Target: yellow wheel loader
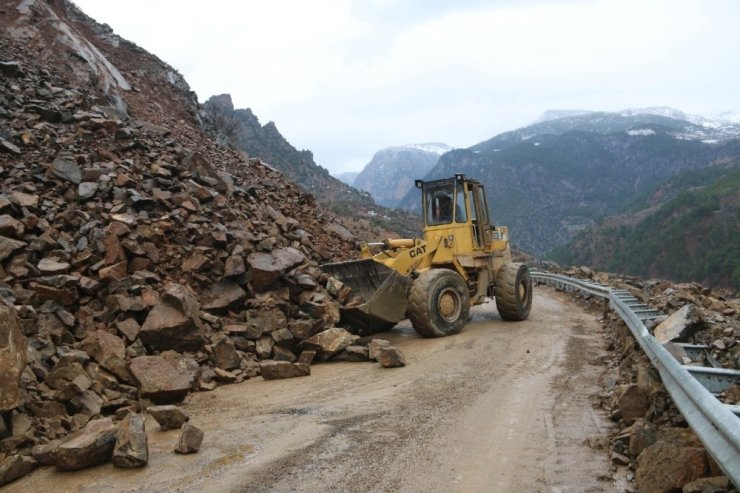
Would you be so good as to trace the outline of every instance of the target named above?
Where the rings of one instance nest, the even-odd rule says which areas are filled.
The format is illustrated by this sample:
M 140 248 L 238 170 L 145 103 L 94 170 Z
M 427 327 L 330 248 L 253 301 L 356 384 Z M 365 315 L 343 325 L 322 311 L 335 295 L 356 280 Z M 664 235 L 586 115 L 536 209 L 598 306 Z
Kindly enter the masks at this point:
M 343 321 L 365 332 L 388 330 L 401 320 L 409 318 L 415 330 L 424 337 L 438 337 L 458 333 L 469 319 L 470 306 L 482 303 L 488 297 L 494 297 L 499 314 L 504 320 L 517 321 L 525 320 L 530 312 L 532 300 L 532 281 L 527 265 L 512 262 L 507 227 L 491 225 L 484 187 L 480 182 L 458 174 L 452 178 L 430 181 L 416 180 L 415 185 L 422 193 L 423 239 L 390 239 L 382 242 L 361 245 L 360 260 L 323 265 L 322 269 L 352 289 L 350 301 L 341 310 Z M 380 248 L 380 252 L 374 255 L 369 247 Z

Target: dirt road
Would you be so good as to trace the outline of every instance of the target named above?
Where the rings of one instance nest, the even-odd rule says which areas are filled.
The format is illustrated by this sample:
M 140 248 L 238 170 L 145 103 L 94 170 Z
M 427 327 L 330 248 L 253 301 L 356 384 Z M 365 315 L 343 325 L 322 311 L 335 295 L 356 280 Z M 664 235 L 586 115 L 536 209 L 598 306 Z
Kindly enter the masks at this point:
M 439 339 L 421 339 L 408 325 L 382 335 L 404 350 L 409 366 L 386 370 L 373 363 L 328 363 L 313 366 L 311 377 L 269 382 L 257 379 L 189 396 L 185 405 L 192 423 L 206 431 L 201 452 L 185 457 L 173 453 L 178 431 L 160 432 L 156 423 L 148 417 L 150 461 L 142 470 L 118 470 L 110 464 L 79 472 L 61 473 L 46 467 L 9 486 L 6 491 L 125 492 L 179 491 L 188 492 L 330 491 L 473 492 L 593 492 L 622 490 L 608 479 L 609 465 L 603 452 L 590 449 L 585 440 L 607 434 L 608 421 L 593 404 L 602 371 L 603 340 L 596 319 L 554 291 L 538 287 L 530 320 L 520 323 L 501 322 L 492 303 L 473 309 L 473 320 L 457 336 Z

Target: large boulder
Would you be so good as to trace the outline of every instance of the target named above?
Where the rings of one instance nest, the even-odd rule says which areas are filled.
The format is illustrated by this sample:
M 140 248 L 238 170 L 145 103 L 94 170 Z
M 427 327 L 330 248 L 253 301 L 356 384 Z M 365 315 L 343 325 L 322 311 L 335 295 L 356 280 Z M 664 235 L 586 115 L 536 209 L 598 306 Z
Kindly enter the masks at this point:
M 673 491 L 681 491 L 683 486 L 707 475 L 709 468 L 707 453 L 696 436 L 689 430 L 681 428 L 674 428 L 660 431 L 660 438 L 641 452 L 637 459 L 636 480 L 640 493 L 665 493 Z
M 249 255 L 247 261 L 250 267 L 250 271 L 252 275 L 252 283 L 255 289 L 259 291 L 263 290 L 268 287 L 276 281 L 289 270 L 303 263 L 306 259 L 305 255 L 295 248 L 288 247 L 286 248 L 278 248 L 269 253 L 263 252 L 255 252 Z
M 166 288 L 165 292 L 156 305 L 152 308 L 139 332 L 139 337 L 144 344 L 154 350 L 162 351 L 170 349 L 178 351 L 194 351 L 199 349 L 203 346 L 202 327 L 200 319 L 200 306 L 191 291 L 184 286 L 170 282 Z
M 180 401 L 186 396 L 190 389 L 188 377 L 179 373 L 170 363 L 160 356 L 140 356 L 133 359 L 130 364 L 130 372 L 138 383 L 141 396 L 152 400 L 157 403 L 166 403 Z
M 56 449 L 53 453 L 53 462 L 60 470 L 75 470 L 93 466 L 110 460 L 115 444 L 117 427 L 110 418 L 101 418 L 89 421 L 81 430 L 68 436 Z
M 26 339 L 21 333 L 16 313 L 14 309 L 0 302 L 0 412 L 12 409 L 20 405 L 22 400 L 20 380 L 23 371 L 26 365 L 26 358 L 27 346 Z
M 701 313 L 697 306 L 693 304 L 687 304 L 672 314 L 654 329 L 654 335 L 657 341 L 662 343 L 673 342 L 687 342 L 691 336 L 705 328 L 705 322 Z

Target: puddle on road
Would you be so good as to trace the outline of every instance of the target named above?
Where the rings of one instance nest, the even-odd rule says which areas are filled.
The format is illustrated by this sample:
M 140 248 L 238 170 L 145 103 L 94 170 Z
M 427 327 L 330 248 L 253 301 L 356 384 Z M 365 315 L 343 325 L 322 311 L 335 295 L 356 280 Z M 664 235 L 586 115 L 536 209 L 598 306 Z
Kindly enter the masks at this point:
M 246 464 L 252 457 L 256 455 L 257 451 L 255 446 L 251 444 L 241 444 L 243 445 L 234 446 L 220 447 L 224 454 L 212 461 L 210 465 L 213 467 L 223 467 L 242 463 Z

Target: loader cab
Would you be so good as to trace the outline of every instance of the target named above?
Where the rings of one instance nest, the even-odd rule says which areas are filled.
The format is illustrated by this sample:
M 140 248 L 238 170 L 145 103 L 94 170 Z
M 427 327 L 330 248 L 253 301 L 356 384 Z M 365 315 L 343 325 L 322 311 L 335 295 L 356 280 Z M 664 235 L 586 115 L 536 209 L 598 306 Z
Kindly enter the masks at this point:
M 449 236 L 453 235 L 458 238 L 456 248 L 459 252 L 484 249 L 490 236 L 485 233 L 490 227 L 487 205 L 483 186 L 479 181 L 467 179 L 462 174 L 458 174 L 453 178 L 430 181 L 416 180 L 416 186 L 422 190 L 422 202 L 425 237 Z

